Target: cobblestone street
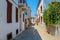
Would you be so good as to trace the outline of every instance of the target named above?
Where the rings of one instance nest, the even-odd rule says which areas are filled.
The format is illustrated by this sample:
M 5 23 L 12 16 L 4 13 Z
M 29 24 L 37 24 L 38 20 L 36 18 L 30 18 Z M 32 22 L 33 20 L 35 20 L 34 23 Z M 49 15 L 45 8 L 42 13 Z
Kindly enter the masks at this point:
M 42 40 L 36 29 L 33 28 L 35 27 L 30 26 L 32 27 L 30 27 L 19 35 L 17 35 L 19 36 L 14 39 L 15 40 Z

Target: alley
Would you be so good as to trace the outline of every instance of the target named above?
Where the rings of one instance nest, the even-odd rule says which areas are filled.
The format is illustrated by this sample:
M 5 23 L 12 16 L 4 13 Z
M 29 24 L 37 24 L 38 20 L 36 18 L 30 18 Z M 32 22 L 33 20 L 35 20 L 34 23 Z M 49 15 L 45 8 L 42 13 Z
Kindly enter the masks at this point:
M 32 27 L 30 27 L 23 32 L 19 35 L 18 34 L 18 38 L 17 36 L 14 40 L 42 40 L 36 29 L 33 28 L 35 27 L 30 26 Z

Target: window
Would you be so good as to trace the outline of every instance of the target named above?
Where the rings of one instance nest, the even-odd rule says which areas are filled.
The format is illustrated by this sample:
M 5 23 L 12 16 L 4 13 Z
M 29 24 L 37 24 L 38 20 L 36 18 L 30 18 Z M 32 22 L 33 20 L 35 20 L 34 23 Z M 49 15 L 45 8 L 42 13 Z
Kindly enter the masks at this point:
M 19 3 L 22 3 L 22 0 L 19 0 Z
M 27 11 L 26 14 L 27 16 Z
M 19 3 L 25 3 L 25 0 L 19 0 Z
M 16 34 L 18 34 L 18 28 L 16 31 Z
M 42 25 L 42 16 L 40 16 L 40 21 Z
M 12 38 L 12 32 L 8 34 L 7 35 L 7 40 L 11 40 Z
M 40 8 L 42 14 L 42 5 Z
M 12 23 L 12 5 L 8 0 L 7 3 L 7 23 Z
M 23 3 L 25 3 L 25 0 L 23 0 Z
M 16 8 L 16 22 L 18 22 L 18 8 Z
M 23 15 L 23 23 L 24 21 L 24 13 Z

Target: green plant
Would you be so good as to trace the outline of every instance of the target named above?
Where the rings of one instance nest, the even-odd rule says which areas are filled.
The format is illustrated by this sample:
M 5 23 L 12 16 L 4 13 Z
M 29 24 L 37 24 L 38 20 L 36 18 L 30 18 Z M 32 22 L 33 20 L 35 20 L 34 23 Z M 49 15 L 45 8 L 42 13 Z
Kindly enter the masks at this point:
M 49 6 L 44 12 L 43 18 L 46 25 L 51 25 L 60 24 L 60 2 L 54 2 L 50 4 L 49 5 Z

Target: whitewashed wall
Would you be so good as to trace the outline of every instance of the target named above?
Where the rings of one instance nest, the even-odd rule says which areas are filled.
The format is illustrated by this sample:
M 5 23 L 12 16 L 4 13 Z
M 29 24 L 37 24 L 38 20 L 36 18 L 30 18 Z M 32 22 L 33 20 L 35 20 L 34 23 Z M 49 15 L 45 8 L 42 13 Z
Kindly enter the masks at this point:
M 18 18 L 19 23 L 19 27 L 21 32 L 25 30 L 25 22 L 23 22 L 23 14 L 25 14 L 25 12 L 23 10 L 20 14 L 20 8 L 18 8 L 18 16 L 19 20 Z M 20 17 L 21 17 L 21 18 L 20 19 Z M 24 16 L 24 18 L 25 18 L 25 17 Z
M 43 12 L 44 10 L 43 6 L 45 6 L 43 4 L 44 0 L 41 0 L 41 1 L 38 7 L 37 13 L 38 17 L 37 16 L 38 20 L 41 15 L 43 18 Z M 44 24 L 43 19 L 42 17 L 42 24 Z M 42 5 L 42 14 L 41 12 L 41 8 L 40 8 Z
M 17 9 L 14 9 L 18 6 L 16 5 L 10 0 L 9 1 L 13 3 L 12 10 L 12 23 L 7 23 L 7 4 L 6 0 L 0 0 L 0 40 L 7 40 L 7 36 L 6 35 L 11 32 L 12 32 L 13 38 L 16 36 L 16 29 L 19 29 L 19 23 L 16 23 L 16 17 L 15 19 L 16 15 L 16 11 L 15 10 Z
M 25 29 L 24 23 L 23 20 L 23 16 L 24 12 L 22 12 L 21 15 L 21 28 L 23 32 Z

